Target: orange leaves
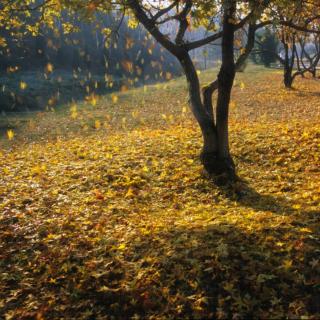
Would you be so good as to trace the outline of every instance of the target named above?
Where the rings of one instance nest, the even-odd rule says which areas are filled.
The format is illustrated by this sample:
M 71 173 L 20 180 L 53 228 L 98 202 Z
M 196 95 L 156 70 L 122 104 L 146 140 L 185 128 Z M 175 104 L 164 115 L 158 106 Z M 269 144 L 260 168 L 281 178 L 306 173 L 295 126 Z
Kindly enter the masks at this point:
M 133 64 L 132 62 L 128 60 L 123 60 L 125 61 L 121 61 L 121 64 L 123 68 L 126 72 L 131 73 L 133 72 Z
M 96 189 L 93 191 L 95 196 L 97 200 L 104 200 L 104 197 L 102 193 L 97 189 Z
M 54 68 L 52 64 L 50 63 L 48 63 L 45 68 L 45 72 L 48 73 L 52 73 Z

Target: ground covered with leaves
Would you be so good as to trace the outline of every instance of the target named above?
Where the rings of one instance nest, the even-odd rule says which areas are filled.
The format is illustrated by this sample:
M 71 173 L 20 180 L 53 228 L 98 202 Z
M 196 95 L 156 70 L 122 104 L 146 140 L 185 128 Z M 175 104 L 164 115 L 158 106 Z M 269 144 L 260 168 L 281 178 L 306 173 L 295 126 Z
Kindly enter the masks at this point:
M 167 83 L 133 90 L 114 96 L 98 97 L 53 113 L 38 114 L 37 119 L 18 119 L 8 139 L 3 137 L 0 159 L 0 317 L 7 319 L 40 319 L 179 318 L 215 318 L 219 319 L 278 318 L 318 319 L 320 315 L 320 265 L 319 210 L 320 80 L 305 79 L 297 81 L 295 90 L 283 90 L 280 72 L 252 68 L 237 77 L 231 105 L 231 134 L 232 150 L 241 180 L 228 187 L 217 187 L 204 176 L 198 159 L 201 143 L 200 133 L 188 111 L 183 80 L 174 80 Z M 210 71 L 202 77 L 209 79 Z

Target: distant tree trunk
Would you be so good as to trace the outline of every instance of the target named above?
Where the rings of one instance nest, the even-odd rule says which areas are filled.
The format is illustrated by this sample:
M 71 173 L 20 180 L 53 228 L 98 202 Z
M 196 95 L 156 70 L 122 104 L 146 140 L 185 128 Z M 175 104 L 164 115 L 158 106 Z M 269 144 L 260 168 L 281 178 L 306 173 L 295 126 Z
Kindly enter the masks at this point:
M 292 88 L 293 80 L 294 80 L 292 76 L 292 69 L 286 64 L 285 63 L 284 70 L 284 84 L 286 88 Z
M 284 34 L 282 37 L 282 41 L 284 48 L 285 53 L 284 64 L 284 84 L 286 88 L 292 88 L 292 83 L 293 85 L 294 78 L 293 73 L 292 75 L 295 59 L 295 51 L 294 53 L 295 47 L 295 43 L 294 45 L 295 40 L 293 36 L 292 41 L 293 44 L 290 57 L 289 46 L 285 39 Z

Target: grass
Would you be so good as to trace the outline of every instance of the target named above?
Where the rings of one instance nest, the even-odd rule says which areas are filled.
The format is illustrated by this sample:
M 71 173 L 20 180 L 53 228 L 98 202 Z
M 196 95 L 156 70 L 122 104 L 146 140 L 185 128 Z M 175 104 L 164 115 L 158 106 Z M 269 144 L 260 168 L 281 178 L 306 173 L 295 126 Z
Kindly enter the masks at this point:
M 198 158 L 201 145 L 200 132 L 188 111 L 184 79 L 127 91 L 114 96 L 109 95 L 78 104 L 75 111 L 68 106 L 53 113 L 39 113 L 35 118 L 16 125 L 14 139 L 10 141 L 4 136 L 1 141 L 0 218 L 0 280 L 0 314 L 6 318 L 64 318 L 68 319 L 153 318 L 293 318 L 316 319 L 320 317 L 319 294 L 319 166 L 319 80 L 297 79 L 295 90 L 283 90 L 281 73 L 251 66 L 247 72 L 237 75 L 231 106 L 231 147 L 240 177 L 245 181 L 220 189 L 203 176 Z M 212 71 L 201 74 L 204 82 L 212 78 Z

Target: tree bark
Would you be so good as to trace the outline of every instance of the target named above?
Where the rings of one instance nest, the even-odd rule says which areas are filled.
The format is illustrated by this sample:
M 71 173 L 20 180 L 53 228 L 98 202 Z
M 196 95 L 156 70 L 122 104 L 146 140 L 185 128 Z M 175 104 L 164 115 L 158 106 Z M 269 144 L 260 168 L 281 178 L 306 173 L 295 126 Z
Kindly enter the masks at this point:
M 284 70 L 284 83 L 285 87 L 291 89 L 289 88 L 293 88 L 292 87 L 293 82 L 292 71 L 289 66 L 285 65 Z
M 232 175 L 235 175 L 235 169 L 233 161 L 230 154 L 229 145 L 228 119 L 230 98 L 236 71 L 234 59 L 234 15 L 236 7 L 235 1 L 227 1 L 224 6 L 223 30 L 222 41 L 222 64 L 218 76 L 218 94 L 216 112 L 216 123 L 218 138 L 218 156 L 224 167 L 224 170 Z
M 282 41 L 284 48 L 285 52 L 284 65 L 284 84 L 286 88 L 292 88 L 292 86 L 294 78 L 292 74 L 293 68 L 294 67 L 295 55 L 294 48 L 295 50 L 295 44 L 292 48 L 291 54 L 291 58 L 289 54 L 289 46 L 285 39 L 284 34 L 282 36 Z M 294 43 L 294 41 L 296 40 L 292 39 L 292 43 Z
M 214 123 L 212 118 L 209 112 L 205 108 L 202 102 L 201 98 L 201 94 L 200 85 L 197 73 L 193 63 L 188 53 L 185 53 L 179 60 L 184 70 L 186 76 L 188 87 L 189 97 L 189 101 L 192 112 L 198 123 L 200 127 L 202 133 L 203 139 L 203 147 L 202 154 L 209 154 L 214 157 L 217 153 L 218 150 L 217 135 Z

